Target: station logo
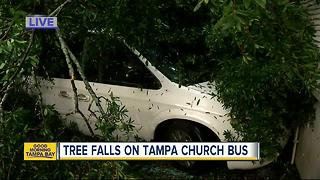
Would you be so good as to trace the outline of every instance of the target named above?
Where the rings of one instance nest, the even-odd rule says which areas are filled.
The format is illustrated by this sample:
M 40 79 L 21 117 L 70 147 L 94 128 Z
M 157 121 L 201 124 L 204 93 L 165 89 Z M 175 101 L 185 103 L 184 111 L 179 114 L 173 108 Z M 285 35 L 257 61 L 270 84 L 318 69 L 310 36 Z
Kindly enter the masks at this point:
M 57 143 L 47 143 L 33 142 L 31 143 L 24 143 L 24 160 L 56 160 L 57 158 Z

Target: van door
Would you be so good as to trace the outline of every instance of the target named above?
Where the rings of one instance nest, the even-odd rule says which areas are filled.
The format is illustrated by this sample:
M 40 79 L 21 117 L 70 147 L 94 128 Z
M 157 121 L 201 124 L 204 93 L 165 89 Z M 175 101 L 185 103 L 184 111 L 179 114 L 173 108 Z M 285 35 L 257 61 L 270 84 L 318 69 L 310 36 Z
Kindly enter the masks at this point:
M 102 96 L 109 99 L 111 92 L 115 97 L 119 97 L 121 103 L 128 111 L 128 118 L 132 118 L 138 134 L 143 138 L 148 139 L 153 137 L 147 137 L 140 128 L 148 128 L 148 125 L 157 112 L 148 109 L 153 105 L 150 101 L 150 96 L 155 96 L 162 91 L 160 82 L 140 60 L 137 56 L 128 49 L 123 43 L 116 40 L 108 40 L 100 36 L 93 36 L 86 39 L 86 46 L 90 46 L 93 51 L 82 53 L 81 63 L 83 70 L 93 89 L 98 96 Z M 67 121 L 72 121 L 77 123 L 82 132 L 89 134 L 87 127 L 79 114 L 72 113 L 74 109 L 73 90 L 69 79 L 63 78 L 54 78 L 54 85 L 47 81 L 42 81 L 42 85 L 41 89 L 45 103 L 50 104 L 54 104 L 57 111 L 63 115 Z M 77 87 L 78 91 L 79 108 L 90 119 L 91 126 L 94 130 L 96 121 L 91 114 L 88 108 L 92 99 L 81 80 L 76 80 L 75 83 Z M 101 101 L 103 108 L 107 109 L 105 102 Z M 93 103 L 91 110 L 96 111 L 97 109 Z M 97 130 L 95 133 L 99 133 Z

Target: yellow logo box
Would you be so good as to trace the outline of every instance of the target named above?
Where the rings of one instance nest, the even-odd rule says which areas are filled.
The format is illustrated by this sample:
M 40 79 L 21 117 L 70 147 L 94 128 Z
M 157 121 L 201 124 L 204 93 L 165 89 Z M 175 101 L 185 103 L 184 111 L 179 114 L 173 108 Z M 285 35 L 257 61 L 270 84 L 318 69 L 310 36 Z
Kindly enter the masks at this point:
M 24 160 L 57 160 L 57 143 L 37 142 L 27 142 L 29 143 L 24 143 Z

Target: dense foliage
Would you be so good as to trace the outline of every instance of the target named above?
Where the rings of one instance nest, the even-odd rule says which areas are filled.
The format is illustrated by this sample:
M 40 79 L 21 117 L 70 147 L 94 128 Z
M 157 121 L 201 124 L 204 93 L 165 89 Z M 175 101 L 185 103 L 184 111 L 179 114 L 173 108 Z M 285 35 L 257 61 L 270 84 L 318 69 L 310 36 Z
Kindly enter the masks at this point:
M 30 142 L 88 142 L 109 141 L 110 133 L 117 129 L 121 130 L 122 127 L 127 127 L 126 123 L 118 124 L 122 126 L 117 128 L 117 125 L 111 126 L 102 120 L 97 127 L 102 132 L 102 137 L 94 137 L 82 135 L 75 124 L 66 125 L 52 105 L 44 105 L 40 107 L 36 96 L 30 96 L 22 89 L 17 89 L 13 92 L 10 92 L 9 101 L 4 105 L 5 111 L 1 113 L 0 122 L 0 179 L 24 179 L 28 177 L 32 177 L 36 179 L 49 179 L 47 178 L 60 179 L 68 178 L 77 179 L 83 178 L 90 179 L 121 179 L 129 177 L 124 173 L 128 163 L 122 161 L 107 161 L 103 162 L 95 161 L 60 161 L 50 162 L 46 161 L 42 162 L 36 161 L 23 161 L 23 142 Z M 116 109 L 124 109 L 123 106 L 118 105 L 118 100 L 112 101 L 107 111 L 112 112 L 114 119 L 122 119 L 118 116 L 125 116 L 124 112 Z M 122 132 L 130 132 L 131 128 L 127 128 Z
M 170 66 L 172 62 L 177 70 L 174 74 L 172 79 L 182 84 L 190 84 L 210 80 L 216 82 L 218 99 L 224 103 L 225 107 L 231 110 L 230 115 L 232 123 L 238 134 L 245 141 L 258 141 L 262 143 L 263 156 L 273 157 L 281 148 L 280 144 L 290 131 L 312 119 L 314 114 L 313 109 L 314 98 L 312 92 L 316 87 L 318 72 L 317 68 L 319 52 L 313 39 L 315 31 L 305 9 L 301 6 L 299 1 L 248 0 L 240 1 L 224 0 L 226 1 L 177 1 L 169 3 L 158 1 L 151 3 L 140 3 L 132 4 L 127 1 L 123 1 L 112 14 L 110 22 L 105 30 L 110 33 L 117 33 L 124 37 L 147 56 L 151 62 L 154 57 L 160 61 L 160 65 L 156 64 L 161 70 L 161 63 Z M 230 140 L 239 138 L 226 131 L 226 138 Z
M 261 142 L 264 156 L 274 156 L 279 149 L 281 137 L 286 137 L 285 127 L 288 131 L 314 118 L 313 105 L 315 101 L 312 92 L 316 86 L 316 81 L 319 73 L 317 69 L 319 55 L 319 51 L 313 39 L 315 31 L 309 19 L 306 10 L 296 2 L 274 0 L 264 1 L 243 0 L 245 1 L 226 1 L 221 4 L 213 4 L 213 8 L 221 10 L 220 20 L 215 24 L 207 28 L 208 35 L 206 40 L 211 53 L 219 63 L 219 70 L 215 79 L 217 84 L 218 96 L 227 108 L 231 109 L 230 113 L 233 125 L 245 141 L 257 141 Z
M 86 2 L 83 6 L 73 5 L 80 12 L 77 21 L 67 21 L 75 26 L 74 33 L 80 30 L 83 34 L 89 28 L 113 36 L 120 35 L 139 50 L 163 72 L 169 67 L 173 67 L 177 71 L 165 73 L 174 81 L 186 85 L 209 80 L 216 82 L 219 100 L 224 103 L 225 107 L 231 110 L 230 115 L 234 127 L 244 141 L 258 141 L 262 143 L 263 156 L 275 156 L 279 150 L 281 138 L 286 137 L 288 132 L 312 119 L 314 98 L 312 92 L 316 86 L 316 81 L 318 73 L 317 68 L 319 53 L 313 39 L 315 31 L 305 9 L 300 5 L 300 1 L 251 0 L 235 1 L 230 0 L 212 1 L 178 1 L 166 2 L 160 0 L 150 3 L 135 1 Z M 230 140 L 238 138 L 226 131 L 226 138 Z M 78 40 L 84 37 L 81 33 L 76 33 Z M 98 7 L 109 7 L 107 11 Z M 82 14 L 88 14 L 91 18 L 87 18 Z M 100 12 L 106 16 L 99 16 Z
M 129 44 L 135 47 L 139 50 L 160 69 L 165 69 L 161 65 L 172 66 L 175 71 L 169 73 L 170 78 L 178 83 L 186 85 L 209 80 L 216 82 L 219 100 L 224 103 L 225 107 L 231 110 L 230 115 L 234 127 L 242 138 L 246 141 L 261 141 L 264 156 L 274 156 L 279 149 L 279 138 L 285 135 L 284 129 L 291 130 L 312 118 L 314 98 L 311 91 L 316 87 L 317 67 L 319 53 L 313 39 L 314 30 L 305 9 L 299 5 L 299 1 L 277 0 L 242 0 L 238 1 L 230 0 L 189 0 L 185 1 L 177 0 L 168 2 L 162 0 L 148 1 L 110 0 L 80 1 L 74 0 L 63 9 L 58 16 L 60 30 L 64 36 L 77 57 L 81 60 L 91 48 L 84 45 L 92 32 L 109 37 L 120 36 L 125 38 Z M 26 14 L 48 14 L 64 1 L 12 1 L 6 2 L 2 1 L 0 7 L 0 59 L 0 92 L 2 98 L 5 87 L 16 77 L 17 72 L 21 71 L 25 74 L 31 74 L 33 70 L 43 71 L 50 68 L 56 71 L 67 68 L 64 58 L 54 33 L 50 31 L 36 32 L 35 38 L 31 39 L 31 32 L 24 30 L 24 19 Z M 26 52 L 30 40 L 34 41 L 29 53 Z M 226 132 L 226 137 L 230 140 L 237 138 Z M 109 129 L 110 124 L 106 126 L 100 125 L 101 129 Z M 14 85 L 24 83 L 17 80 Z M 22 121 L 20 117 L 16 119 Z
M 59 115 L 54 109 L 54 105 L 43 105 L 41 96 L 35 76 L 36 71 L 42 71 L 46 68 L 39 59 L 47 60 L 46 57 L 53 57 L 49 60 L 59 60 L 56 67 L 62 67 L 66 70 L 66 65 L 62 51 L 53 32 L 48 31 L 38 32 L 25 30 L 25 16 L 28 14 L 43 13 L 47 14 L 46 10 L 42 1 L 33 1 L 13 2 L 10 1 L 5 3 L 1 2 L 0 9 L 0 20 L 1 24 L 0 39 L 0 136 L 0 179 L 10 179 L 17 178 L 22 179 L 29 177 L 40 179 L 55 178 L 53 179 L 73 178 L 114 179 L 125 178 L 124 169 L 127 166 L 125 161 L 89 162 L 42 162 L 23 161 L 23 143 L 30 141 L 36 142 L 79 141 L 103 141 L 118 140 L 113 133 L 124 133 L 125 137 L 131 137 L 133 128 L 131 119 L 126 115 L 127 111 L 124 106 L 120 105 L 119 99 L 110 95 L 110 98 L 101 97 L 100 103 L 105 109 L 105 114 L 97 112 L 92 112 L 98 120 L 95 129 L 102 132 L 100 137 L 99 135 L 89 137 L 83 136 L 75 127 L 69 128 L 65 128 L 62 120 Z M 60 2 L 50 4 L 54 10 Z M 35 95 L 30 97 L 27 92 Z M 26 77 L 30 77 L 27 81 Z

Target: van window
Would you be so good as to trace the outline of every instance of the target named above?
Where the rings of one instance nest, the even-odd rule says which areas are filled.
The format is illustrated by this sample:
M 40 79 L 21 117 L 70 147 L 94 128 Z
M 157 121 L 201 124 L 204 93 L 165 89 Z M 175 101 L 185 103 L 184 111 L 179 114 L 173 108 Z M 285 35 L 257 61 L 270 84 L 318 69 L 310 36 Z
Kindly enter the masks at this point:
M 87 38 L 84 44 L 84 49 L 90 49 L 90 51 L 86 51 L 82 52 L 82 58 L 81 63 L 85 73 L 89 81 L 94 82 L 116 85 L 134 87 L 149 89 L 160 89 L 161 85 L 159 81 L 139 59 L 133 52 L 121 42 L 117 40 L 104 38 L 103 36 L 96 36 Z
M 117 39 L 109 39 L 107 35 L 92 35 L 87 37 L 81 45 L 77 44 L 72 46 L 75 54 L 78 54 L 80 64 L 89 82 L 93 82 L 116 85 L 149 89 L 161 89 L 161 84 L 160 82 L 130 49 Z M 48 57 L 43 57 L 40 61 L 40 69 L 38 69 L 37 75 L 46 77 L 46 71 L 50 77 L 55 78 L 70 79 L 68 68 L 63 55 L 61 49 L 57 49 L 56 54 Z M 74 66 L 76 80 L 82 80 L 79 74 Z

